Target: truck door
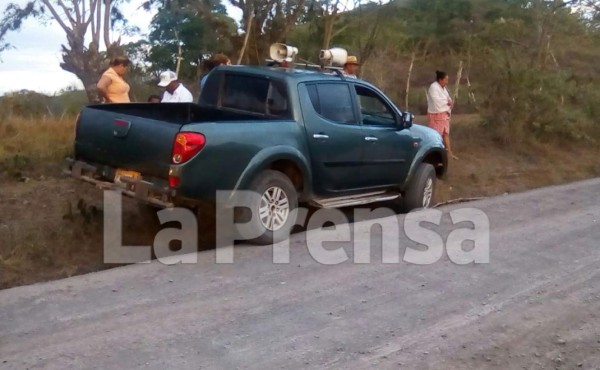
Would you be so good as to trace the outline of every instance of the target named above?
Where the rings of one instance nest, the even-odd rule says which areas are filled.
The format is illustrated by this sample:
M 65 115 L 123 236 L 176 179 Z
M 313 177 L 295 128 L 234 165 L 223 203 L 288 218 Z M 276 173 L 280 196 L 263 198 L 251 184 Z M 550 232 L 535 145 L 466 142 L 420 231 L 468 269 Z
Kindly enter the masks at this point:
M 355 100 L 351 85 L 346 82 L 328 81 L 299 85 L 299 93 L 312 167 L 315 192 L 319 194 L 333 194 L 361 188 L 363 183 L 360 172 L 363 160 L 364 135 L 356 114 Z
M 361 84 L 354 84 L 357 100 L 360 107 L 360 120 L 363 130 L 364 138 L 366 142 L 362 176 L 365 180 L 366 185 L 370 187 L 386 187 L 401 184 L 407 176 L 412 158 L 416 150 L 414 146 L 414 139 L 408 130 L 402 130 L 397 127 L 396 121 L 398 113 L 391 103 L 375 90 Z

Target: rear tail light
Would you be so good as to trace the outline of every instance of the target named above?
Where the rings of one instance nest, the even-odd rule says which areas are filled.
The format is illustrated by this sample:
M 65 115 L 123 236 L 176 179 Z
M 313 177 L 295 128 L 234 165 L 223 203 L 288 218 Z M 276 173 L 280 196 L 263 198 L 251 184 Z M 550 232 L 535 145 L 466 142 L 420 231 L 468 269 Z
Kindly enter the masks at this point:
M 169 178 L 169 185 L 171 188 L 175 188 L 179 187 L 180 183 L 180 179 L 179 177 L 170 175 Z
M 172 164 L 179 164 L 184 163 L 190 159 L 198 153 L 204 146 L 206 142 L 204 135 L 197 133 L 187 132 L 183 132 L 177 134 L 174 142 L 172 154 Z

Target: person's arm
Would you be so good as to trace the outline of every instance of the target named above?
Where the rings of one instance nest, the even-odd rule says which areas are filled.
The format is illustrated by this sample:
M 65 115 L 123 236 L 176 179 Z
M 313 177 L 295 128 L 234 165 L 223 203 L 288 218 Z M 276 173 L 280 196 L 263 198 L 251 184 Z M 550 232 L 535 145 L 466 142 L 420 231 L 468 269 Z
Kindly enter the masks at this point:
M 97 88 L 100 94 L 105 100 L 106 103 L 110 103 L 110 100 L 108 96 L 108 87 L 112 81 L 110 77 L 106 75 L 102 75 L 100 79 L 97 84 Z
M 452 98 L 448 89 L 446 88 L 448 87 L 444 87 L 443 90 L 447 100 L 447 105 L 451 108 L 452 108 L 453 102 Z

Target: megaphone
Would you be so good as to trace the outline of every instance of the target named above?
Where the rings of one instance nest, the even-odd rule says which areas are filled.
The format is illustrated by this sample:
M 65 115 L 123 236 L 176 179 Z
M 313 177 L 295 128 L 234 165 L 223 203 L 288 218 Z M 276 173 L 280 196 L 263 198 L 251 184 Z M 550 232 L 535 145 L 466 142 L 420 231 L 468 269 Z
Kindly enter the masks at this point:
M 322 65 L 327 66 L 343 66 L 346 62 L 348 54 L 346 50 L 342 48 L 333 48 L 331 49 L 321 50 L 319 56 Z
M 289 46 L 285 44 L 279 43 L 275 43 L 270 46 L 270 55 L 271 59 L 279 63 L 286 62 L 292 62 L 295 57 L 298 53 L 298 49 L 295 47 Z

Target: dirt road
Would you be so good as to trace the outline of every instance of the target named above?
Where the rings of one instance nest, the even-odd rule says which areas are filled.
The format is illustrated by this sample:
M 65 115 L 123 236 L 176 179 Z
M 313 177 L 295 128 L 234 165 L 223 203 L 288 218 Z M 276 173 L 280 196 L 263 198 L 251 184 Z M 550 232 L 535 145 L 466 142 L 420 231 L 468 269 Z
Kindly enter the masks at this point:
M 51 369 L 90 368 L 107 369 L 274 369 L 278 368 L 385 369 L 478 369 L 482 368 L 517 369 L 599 369 L 600 361 L 600 179 L 479 201 L 468 205 L 485 211 L 491 222 L 490 264 L 455 265 L 445 257 L 433 265 L 382 264 L 379 248 L 373 248 L 372 263 L 359 265 L 348 262 L 333 266 L 320 265 L 311 258 L 304 244 L 306 233 L 294 234 L 290 265 L 273 265 L 271 247 L 236 247 L 234 265 L 214 265 L 215 250 L 200 253 L 198 265 L 167 266 L 156 263 L 124 267 L 53 282 L 0 291 L 0 369 L 46 368 Z M 401 234 L 401 250 L 416 245 Z M 396 235 L 383 235 L 383 243 L 399 243 Z M 440 228 L 446 232 L 456 228 L 447 219 Z M 466 205 L 456 205 L 442 209 L 447 212 Z

